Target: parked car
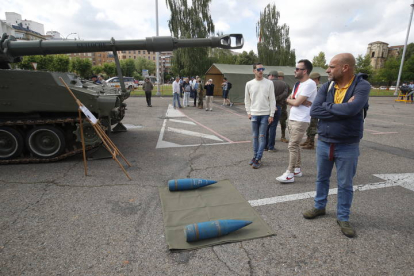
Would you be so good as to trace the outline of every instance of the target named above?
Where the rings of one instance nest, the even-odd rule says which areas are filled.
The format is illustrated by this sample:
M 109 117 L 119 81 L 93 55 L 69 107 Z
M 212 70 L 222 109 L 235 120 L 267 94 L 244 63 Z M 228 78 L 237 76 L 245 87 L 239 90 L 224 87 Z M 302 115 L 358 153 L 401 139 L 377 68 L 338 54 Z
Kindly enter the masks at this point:
M 141 80 L 137 83 L 142 86 L 145 82 L 144 80 Z
M 380 86 L 379 89 L 382 90 L 387 90 L 387 87 L 385 86 Z
M 391 86 L 390 85 L 389 90 L 394 90 L 395 92 L 396 87 L 395 86 Z
M 126 88 L 127 89 L 132 91 L 133 90 L 138 86 L 135 82 L 135 81 L 133 77 L 123 77 L 125 86 Z M 113 87 L 120 88 L 120 82 L 118 77 L 113 77 L 107 80 L 106 81 L 108 85 L 108 86 Z

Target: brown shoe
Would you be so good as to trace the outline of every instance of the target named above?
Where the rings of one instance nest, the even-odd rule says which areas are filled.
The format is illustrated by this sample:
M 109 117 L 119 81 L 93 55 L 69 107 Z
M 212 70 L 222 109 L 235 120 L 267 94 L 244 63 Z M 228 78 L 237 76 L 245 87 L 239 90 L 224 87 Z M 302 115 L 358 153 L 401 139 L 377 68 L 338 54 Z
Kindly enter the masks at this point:
M 303 217 L 307 219 L 313 219 L 319 216 L 325 215 L 326 213 L 325 209 L 319 209 L 313 208 L 303 213 Z
M 285 137 L 282 137 L 280 141 L 284 142 L 285 143 L 289 143 L 289 139 L 288 141 Z
M 301 147 L 306 146 L 309 144 L 310 140 L 309 136 L 308 138 L 307 136 L 307 140 L 303 143 L 300 144 Z
M 348 221 L 341 221 L 337 220 L 337 222 L 341 229 L 341 232 L 346 236 L 350 238 L 351 238 L 355 237 L 356 233 L 355 231 Z
M 313 150 L 314 148 L 314 141 L 310 141 L 307 145 L 303 146 L 302 149 L 306 149 Z

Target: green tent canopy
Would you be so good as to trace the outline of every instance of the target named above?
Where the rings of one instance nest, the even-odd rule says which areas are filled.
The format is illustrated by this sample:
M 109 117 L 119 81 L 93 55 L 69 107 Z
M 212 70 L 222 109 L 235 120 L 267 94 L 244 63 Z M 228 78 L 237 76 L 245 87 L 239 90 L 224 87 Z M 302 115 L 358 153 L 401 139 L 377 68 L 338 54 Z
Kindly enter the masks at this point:
M 230 90 L 229 97 L 232 102 L 239 103 L 244 102 L 245 88 L 246 83 L 254 78 L 253 69 L 253 65 L 243 65 L 221 64 L 213 64 L 206 73 L 205 80 L 212 79 L 215 86 L 214 95 L 221 97 L 222 93 L 221 85 L 225 76 L 228 81 L 232 83 L 232 89 Z M 285 66 L 269 66 L 263 65 L 265 68 L 264 74 L 266 77 L 268 73 L 272 71 L 280 71 L 284 73 L 285 77 L 285 82 L 292 88 L 297 81 L 294 76 L 295 67 Z M 327 76 L 328 76 L 324 69 L 320 67 L 314 67 L 312 71 L 321 74 L 321 83 L 324 83 L 328 81 Z

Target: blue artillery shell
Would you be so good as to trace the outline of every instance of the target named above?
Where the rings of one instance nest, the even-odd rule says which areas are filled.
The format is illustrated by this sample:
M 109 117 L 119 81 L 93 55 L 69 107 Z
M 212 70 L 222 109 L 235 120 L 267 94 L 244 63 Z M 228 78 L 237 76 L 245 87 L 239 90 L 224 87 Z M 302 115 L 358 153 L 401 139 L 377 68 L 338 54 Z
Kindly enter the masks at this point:
M 203 222 L 192 224 L 185 226 L 184 230 L 187 242 L 192 242 L 200 240 L 218 237 L 228 234 L 246 226 L 252 223 L 251 221 L 239 220 L 217 220 L 211 221 Z
M 195 189 L 217 183 L 217 181 L 211 180 L 193 178 L 190 178 L 186 179 L 177 179 L 169 180 L 168 182 L 169 190 L 172 191 L 190 190 Z

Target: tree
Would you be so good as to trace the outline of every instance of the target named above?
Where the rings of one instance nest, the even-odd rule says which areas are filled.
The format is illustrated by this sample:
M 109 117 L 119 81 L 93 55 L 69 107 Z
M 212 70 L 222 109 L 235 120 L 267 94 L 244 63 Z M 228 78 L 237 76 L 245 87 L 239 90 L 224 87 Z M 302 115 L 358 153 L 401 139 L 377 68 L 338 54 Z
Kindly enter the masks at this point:
M 376 82 L 386 82 L 389 87 L 393 82 L 397 80 L 400 65 L 400 61 L 398 60 L 394 57 L 389 57 L 385 63 L 383 68 L 379 69 L 375 77 Z
M 328 68 L 328 65 L 326 63 L 325 53 L 321 51 L 318 55 L 313 57 L 313 61 L 312 62 L 314 67 L 320 67 L 326 69 Z
M 68 56 L 63 54 L 61 55 L 55 55 L 52 65 L 53 71 L 60 72 L 68 72 L 69 70 L 70 64 L 70 60 Z
M 291 49 L 291 44 L 289 36 L 289 27 L 285 24 L 278 26 L 279 22 L 280 14 L 277 10 L 275 4 L 272 5 L 268 4 L 265 8 L 263 13 L 260 13 L 260 18 L 256 26 L 256 33 L 259 40 L 257 45 L 259 61 L 265 65 L 288 66 L 294 66 L 296 61 L 295 51 Z
M 54 57 L 53 55 L 47 55 L 45 56 L 38 56 L 37 59 L 37 70 L 42 70 L 53 71 L 53 67 Z
M 39 56 L 24 56 L 21 62 L 17 64 L 17 68 L 18 67 L 25 70 L 34 70 L 32 63 L 37 63 L 37 57 Z
M 235 64 L 237 59 L 237 56 L 231 52 L 232 51 L 228 49 L 214 48 L 215 49 L 211 49 L 210 56 L 211 63 L 228 64 Z
M 97 65 L 96 66 L 92 66 L 92 73 L 96 75 L 101 74 L 103 71 L 104 73 L 103 66 Z
M 244 51 L 240 54 L 237 56 L 236 63 L 238 65 L 253 65 L 253 64 L 258 62 L 258 58 L 256 54 L 251 50 L 248 54 L 246 51 Z
M 371 65 L 371 59 L 369 54 L 368 54 L 364 56 L 360 55 L 356 58 L 356 65 L 355 72 L 358 73 L 364 73 L 371 77 L 372 77 L 373 72 L 373 68 Z
M 104 63 L 103 68 L 103 72 L 109 77 L 113 77 L 117 75 L 116 68 L 116 67 L 115 63 Z
M 148 70 L 148 72 L 150 75 L 155 74 L 156 69 L 156 65 L 155 62 L 152 61 L 141 57 L 137 57 L 137 58 L 135 61 L 135 67 L 138 74 L 142 75 L 142 70 Z
M 88 59 L 83 59 L 76 57 L 72 59 L 71 60 L 70 68 L 72 72 L 75 72 L 83 78 L 87 79 L 90 78 L 92 71 L 91 72 L 92 66 L 92 62 Z
M 130 59 L 122 60 L 120 61 L 121 71 L 122 69 L 123 76 L 132 76 L 136 70 L 135 64 L 133 59 L 129 58 Z
M 171 15 L 168 23 L 170 31 L 174 37 L 183 38 L 205 38 L 214 33 L 215 28 L 210 13 L 209 6 L 212 0 L 192 0 L 190 8 L 187 0 L 166 0 L 167 7 L 171 10 Z M 208 56 L 209 52 L 207 48 L 185 48 L 175 50 L 172 60 L 172 70 L 175 75 L 187 76 L 204 75 L 210 66 L 211 65 L 211 61 Z

